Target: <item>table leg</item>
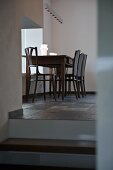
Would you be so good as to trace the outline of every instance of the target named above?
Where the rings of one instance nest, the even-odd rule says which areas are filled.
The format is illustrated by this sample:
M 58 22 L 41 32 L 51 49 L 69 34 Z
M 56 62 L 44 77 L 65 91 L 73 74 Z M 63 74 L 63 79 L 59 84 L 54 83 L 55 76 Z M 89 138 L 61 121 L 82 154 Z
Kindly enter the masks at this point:
M 64 57 L 61 63 L 61 79 L 62 93 L 62 100 L 64 100 L 64 96 L 65 82 L 65 67 L 66 59 Z
M 29 93 L 30 85 L 30 81 L 29 70 L 27 62 L 26 63 L 26 101 L 28 101 Z

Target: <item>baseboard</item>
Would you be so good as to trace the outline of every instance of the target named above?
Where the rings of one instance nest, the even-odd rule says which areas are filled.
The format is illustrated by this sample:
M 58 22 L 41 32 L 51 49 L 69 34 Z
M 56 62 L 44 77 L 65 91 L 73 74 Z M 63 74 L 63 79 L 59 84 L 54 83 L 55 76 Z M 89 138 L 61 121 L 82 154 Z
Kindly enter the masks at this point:
M 96 95 L 98 93 L 95 91 L 86 91 L 86 94 L 92 95 Z M 71 94 L 74 94 L 76 92 L 72 91 Z M 80 93 L 81 93 L 81 92 L 80 91 Z
M 95 91 L 86 91 L 86 94 L 88 94 L 91 95 L 89 94 L 95 95 L 98 93 Z M 43 94 L 44 93 L 40 93 L 36 94 L 36 97 L 42 96 Z M 23 95 L 22 98 L 24 102 L 26 98 L 26 95 Z M 33 96 L 33 94 L 29 94 L 29 98 L 32 98 Z M 50 92 L 46 92 L 46 95 L 50 94 L 48 93 Z M 70 92 L 73 94 L 74 94 L 74 91 Z
M 43 95 L 43 93 L 39 93 L 34 96 L 39 97 Z M 26 95 L 22 95 L 22 100 L 25 101 L 26 99 Z M 32 99 L 33 98 L 33 94 L 29 94 L 29 99 Z M 45 94 L 50 94 L 48 92 Z
M 23 109 L 17 109 L 19 110 L 16 110 L 9 112 L 8 116 L 9 114 L 9 119 L 10 119 L 14 118 L 18 116 L 18 117 L 23 115 Z
M 86 91 L 86 94 L 90 94 L 95 95 L 98 93 L 95 91 Z

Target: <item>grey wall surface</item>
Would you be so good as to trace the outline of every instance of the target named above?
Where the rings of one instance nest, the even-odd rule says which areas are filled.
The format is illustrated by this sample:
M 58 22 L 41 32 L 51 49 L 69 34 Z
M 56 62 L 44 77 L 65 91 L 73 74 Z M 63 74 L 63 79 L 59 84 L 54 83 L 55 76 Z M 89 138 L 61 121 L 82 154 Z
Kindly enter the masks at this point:
M 96 66 L 97 46 L 97 1 L 95 0 L 52 0 L 52 7 L 59 15 L 63 20 L 63 23 L 61 24 L 55 19 L 52 16 L 52 45 L 53 51 L 59 54 L 66 54 L 72 57 L 73 59 L 75 50 L 80 49 L 81 51 L 82 52 L 87 54 L 88 55 L 87 59 L 86 68 L 86 78 L 85 76 L 86 84 L 86 90 L 89 91 L 96 91 Z
M 99 57 L 102 57 L 113 56 L 113 18 L 112 20 L 113 14 L 113 1 L 111 0 L 98 0 L 98 51 Z
M 113 1 L 111 0 L 98 0 L 98 53 L 99 59 L 98 57 L 97 83 L 98 94 L 97 107 L 97 157 L 97 169 L 100 170 L 112 170 L 113 168 L 113 151 L 112 147 L 113 141 Z
M 21 63 L 21 33 L 22 21 L 22 17 L 26 16 L 41 26 L 43 26 L 43 2 L 40 0 L 10 0 L 1 0 L 0 3 L 0 22 L 1 20 L 0 29 L 0 59 L 1 57 L 0 66 L 0 129 L 1 133 L 0 136 L 0 140 L 7 137 L 8 135 L 8 112 L 14 110 L 21 109 L 22 105 L 22 84 Z

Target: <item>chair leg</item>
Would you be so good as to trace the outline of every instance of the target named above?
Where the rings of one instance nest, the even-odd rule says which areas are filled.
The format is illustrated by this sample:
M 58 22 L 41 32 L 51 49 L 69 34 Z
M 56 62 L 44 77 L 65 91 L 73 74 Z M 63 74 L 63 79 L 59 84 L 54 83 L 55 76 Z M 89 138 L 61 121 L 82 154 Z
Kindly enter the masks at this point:
M 71 80 L 69 80 L 68 83 L 68 95 L 70 95 L 70 86 Z
M 32 101 L 33 103 L 35 98 L 37 86 L 38 80 L 38 74 L 36 77 L 35 87 L 33 96 Z
M 62 89 L 61 84 L 60 76 L 58 82 L 57 80 L 58 84 L 58 98 L 59 98 L 62 90 L 61 87 Z
M 67 94 L 67 80 L 65 80 L 65 97 Z
M 80 81 L 76 80 L 76 84 L 77 90 L 78 98 L 80 98 L 80 87 L 79 82 Z
M 73 80 L 74 94 L 75 92 L 76 99 L 78 99 L 78 97 L 77 93 L 75 80 Z
M 28 95 L 30 91 L 31 82 L 29 82 L 29 86 Z
M 43 82 L 44 96 L 44 100 L 46 100 L 46 96 L 45 91 L 46 93 L 45 87 L 46 89 L 46 85 L 45 81 L 46 83 L 45 76 L 44 74 L 43 79 L 44 79 Z
M 50 75 L 49 87 L 49 96 L 51 96 L 52 90 L 52 77 Z
M 30 78 L 27 78 L 26 81 L 26 103 L 28 101 L 30 88 Z
M 83 80 L 83 86 L 84 96 L 86 96 L 85 84 L 84 78 Z
M 51 81 L 50 79 L 49 86 L 49 96 L 51 96 Z
M 84 81 L 80 80 L 80 84 L 81 92 L 82 97 L 84 97 L 84 93 L 83 82 Z
M 51 96 L 52 90 L 51 92 L 52 86 L 52 76 L 50 76 L 49 81 L 49 96 Z M 49 73 L 52 74 L 54 68 L 49 68 Z
M 70 78 L 67 83 L 68 83 L 67 90 L 67 95 L 71 94 L 70 93 L 69 87 L 70 85 L 70 80 L 71 82 Z
M 52 85 L 53 83 L 53 95 L 56 102 L 56 81 L 55 76 L 52 76 L 52 81 L 53 79 L 52 83 L 53 81 Z

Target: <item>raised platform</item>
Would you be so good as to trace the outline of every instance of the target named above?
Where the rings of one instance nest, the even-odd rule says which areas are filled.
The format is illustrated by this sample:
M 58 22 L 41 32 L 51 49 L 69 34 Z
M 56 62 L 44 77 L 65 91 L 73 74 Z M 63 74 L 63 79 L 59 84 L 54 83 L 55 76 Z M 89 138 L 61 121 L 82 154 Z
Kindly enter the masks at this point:
M 61 98 L 60 99 L 59 97 L 57 101 L 55 101 L 48 95 L 47 94 L 47 99 L 48 100 L 44 101 L 43 96 L 38 96 L 33 104 L 30 98 L 28 103 L 23 103 L 23 113 L 22 115 L 22 110 L 12 112 L 9 114 L 9 118 L 12 119 L 22 119 L 26 120 L 30 119 L 35 120 L 33 119 L 42 120 L 66 120 L 85 121 L 95 121 L 96 119 L 96 95 L 92 94 L 88 94 L 83 98 L 81 98 L 77 100 L 74 94 L 70 95 L 72 96 L 66 96 L 63 102 Z M 20 111 L 20 115 L 19 113 Z

